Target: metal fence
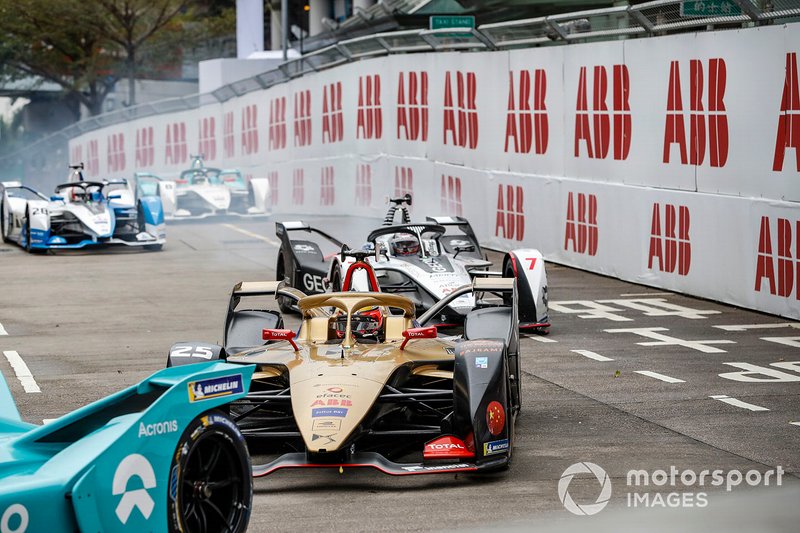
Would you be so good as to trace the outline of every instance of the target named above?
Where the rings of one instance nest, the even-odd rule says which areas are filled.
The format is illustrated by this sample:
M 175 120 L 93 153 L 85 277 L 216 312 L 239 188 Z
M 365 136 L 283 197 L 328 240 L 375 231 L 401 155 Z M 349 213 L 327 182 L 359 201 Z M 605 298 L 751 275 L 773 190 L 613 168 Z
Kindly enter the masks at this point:
M 85 119 L 29 146 L 22 152 L 40 154 L 43 148 L 56 142 L 61 143 L 77 135 L 118 123 L 163 113 L 193 109 L 209 103 L 224 102 L 234 97 L 282 83 L 305 74 L 331 68 L 344 63 L 387 54 L 442 51 L 476 51 L 499 50 L 602 40 L 623 39 L 705 29 L 732 29 L 800 20 L 800 0 L 655 0 L 633 6 L 623 6 L 482 25 L 476 28 L 449 28 L 430 30 L 409 30 L 374 34 L 343 41 L 288 61 L 271 71 L 226 85 L 210 93 L 170 99 L 131 107 Z M 21 158 L 22 154 L 14 154 L 5 158 Z

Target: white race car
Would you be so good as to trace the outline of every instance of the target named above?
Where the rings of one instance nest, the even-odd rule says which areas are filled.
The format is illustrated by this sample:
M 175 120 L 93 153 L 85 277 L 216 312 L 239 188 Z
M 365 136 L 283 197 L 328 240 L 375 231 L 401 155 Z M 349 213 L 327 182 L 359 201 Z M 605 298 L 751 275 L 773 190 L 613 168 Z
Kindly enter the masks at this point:
M 254 216 L 269 214 L 270 188 L 268 179 L 256 178 L 246 181 L 238 169 L 222 169 L 206 167 L 201 156 L 194 156 L 191 168 L 183 171 L 175 181 L 160 178 L 151 173 L 143 172 L 136 173 L 132 181 L 133 188 L 157 189 L 164 205 L 167 219 L 197 219 L 217 215 Z
M 423 223 L 410 223 L 403 203 L 411 203 L 408 196 L 391 200 L 395 205 L 390 208 L 383 226 L 371 232 L 360 252 L 375 272 L 376 279 L 372 280 L 366 270 L 357 270 L 348 277 L 349 267 L 357 258 L 351 253 L 336 253 L 349 247 L 329 235 L 302 222 L 276 223 L 276 233 L 281 239 L 277 268 L 277 279 L 308 294 L 339 290 L 379 291 L 401 294 L 411 299 L 421 313 L 443 300 L 449 301 L 438 320 L 442 323 L 460 323 L 475 306 L 473 296 L 467 294 L 450 299 L 449 295 L 460 287 L 470 284 L 474 276 L 499 276 L 516 278 L 518 287 L 518 310 L 520 327 L 545 332 L 549 326 L 545 264 L 542 254 L 536 249 L 517 249 L 505 254 L 500 272 L 486 270 L 492 264 L 486 260 L 469 222 L 461 217 L 430 217 Z M 397 209 L 402 212 L 401 224 L 393 224 Z M 284 311 L 289 309 L 288 302 L 279 300 Z
M 83 248 L 87 246 L 109 244 L 120 244 L 128 246 L 140 246 L 150 250 L 160 250 L 165 242 L 165 232 L 162 206 L 159 198 L 154 196 L 133 196 L 124 180 L 96 182 L 83 180 L 80 172 L 81 166 L 74 166 L 75 180 L 56 186 L 55 195 L 49 198 L 34 189 L 17 182 L 3 182 L 0 186 L 0 231 L 5 242 L 14 241 L 30 252 L 39 250 Z

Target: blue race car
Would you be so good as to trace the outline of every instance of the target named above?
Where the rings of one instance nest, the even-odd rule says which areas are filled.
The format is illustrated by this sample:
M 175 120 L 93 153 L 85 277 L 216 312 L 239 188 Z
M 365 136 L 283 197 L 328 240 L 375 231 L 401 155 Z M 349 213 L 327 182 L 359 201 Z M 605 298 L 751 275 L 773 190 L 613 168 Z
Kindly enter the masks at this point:
M 0 182 L 0 233 L 4 241 L 16 241 L 28 251 L 73 248 L 104 244 L 120 244 L 128 246 L 140 246 L 150 250 L 160 250 L 165 242 L 165 231 L 162 201 L 157 194 L 147 195 L 130 190 L 126 180 L 100 181 L 87 181 L 82 178 L 82 165 L 71 166 L 73 171 L 68 182 L 58 185 L 55 189 L 55 195 L 48 198 L 41 193 L 18 182 Z
M 246 397 L 255 367 L 210 362 L 164 369 L 131 387 L 79 409 L 41 427 L 23 422 L 4 380 L 0 379 L 0 532 L 35 532 L 144 531 L 245 532 L 251 512 L 252 494 L 251 462 L 241 433 L 225 412 L 228 402 Z

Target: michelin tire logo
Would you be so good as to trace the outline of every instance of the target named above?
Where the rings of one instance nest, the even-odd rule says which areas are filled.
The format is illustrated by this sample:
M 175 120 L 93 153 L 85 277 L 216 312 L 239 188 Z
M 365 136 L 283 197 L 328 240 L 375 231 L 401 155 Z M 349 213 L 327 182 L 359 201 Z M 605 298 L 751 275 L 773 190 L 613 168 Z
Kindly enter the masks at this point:
M 237 374 L 215 378 L 211 378 L 188 383 L 188 390 L 190 402 L 205 400 L 227 396 L 244 392 L 243 383 L 241 374 Z
M 612 490 L 610 478 L 603 468 L 591 462 L 583 462 L 570 465 L 562 474 L 558 486 L 558 494 L 561 501 L 565 508 L 570 512 L 576 515 L 590 516 L 596 514 L 606 507 L 611 496 Z M 589 504 L 579 505 L 574 502 L 568 491 L 570 483 L 575 475 L 580 474 L 590 474 L 594 475 L 602 487 L 601 491 L 594 504 Z

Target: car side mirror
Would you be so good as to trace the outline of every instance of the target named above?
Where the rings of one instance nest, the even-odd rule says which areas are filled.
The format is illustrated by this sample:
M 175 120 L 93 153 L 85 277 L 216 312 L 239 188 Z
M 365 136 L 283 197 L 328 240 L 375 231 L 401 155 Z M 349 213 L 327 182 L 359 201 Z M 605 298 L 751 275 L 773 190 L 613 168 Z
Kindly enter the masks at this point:
M 474 252 L 476 248 L 472 245 L 468 245 L 470 246 L 458 246 L 454 247 L 455 253 L 453 257 L 457 257 L 460 253 L 465 252 Z
M 269 341 L 285 340 L 289 342 L 295 351 L 299 351 L 298 345 L 294 342 L 295 332 L 289 329 L 262 329 L 262 340 Z
M 437 338 L 437 330 L 436 326 L 411 328 L 401 332 L 404 339 L 400 346 L 400 350 L 404 349 L 406 345 L 410 340 L 428 338 Z

